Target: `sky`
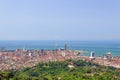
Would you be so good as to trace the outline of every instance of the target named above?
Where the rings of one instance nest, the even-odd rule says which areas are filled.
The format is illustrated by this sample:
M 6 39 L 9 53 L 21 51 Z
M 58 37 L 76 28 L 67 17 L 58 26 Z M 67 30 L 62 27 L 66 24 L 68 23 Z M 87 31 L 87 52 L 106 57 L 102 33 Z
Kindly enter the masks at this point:
M 120 0 L 0 0 L 0 40 L 120 40 Z

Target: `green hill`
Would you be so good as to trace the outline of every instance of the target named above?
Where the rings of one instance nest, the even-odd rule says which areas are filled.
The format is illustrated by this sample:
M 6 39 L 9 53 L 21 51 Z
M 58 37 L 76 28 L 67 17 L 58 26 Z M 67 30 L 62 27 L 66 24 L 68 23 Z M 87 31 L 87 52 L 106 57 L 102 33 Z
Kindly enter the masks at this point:
M 12 71 L 0 72 L 0 80 L 120 80 L 120 69 L 118 69 L 111 67 L 107 67 L 92 63 L 83 61 L 81 60 L 66 60 L 68 61 L 56 62 L 40 63 L 38 65 L 31 68 L 27 68 L 17 71 Z M 67 66 L 70 64 L 75 67 L 70 68 Z

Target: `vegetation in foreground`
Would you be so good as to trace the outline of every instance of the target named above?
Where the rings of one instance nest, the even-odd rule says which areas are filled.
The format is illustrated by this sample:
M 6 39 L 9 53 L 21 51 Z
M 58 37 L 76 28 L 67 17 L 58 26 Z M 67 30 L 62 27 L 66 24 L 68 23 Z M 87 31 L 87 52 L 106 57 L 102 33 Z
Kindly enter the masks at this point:
M 111 67 L 107 67 L 92 63 L 83 61 L 81 60 L 66 60 L 68 61 L 56 62 L 40 63 L 36 66 L 35 66 L 32 68 L 27 68 L 17 71 L 10 71 L 0 72 L 0 80 L 120 80 L 120 69 L 118 69 Z M 75 67 L 73 68 L 68 68 L 68 64 L 72 62 Z

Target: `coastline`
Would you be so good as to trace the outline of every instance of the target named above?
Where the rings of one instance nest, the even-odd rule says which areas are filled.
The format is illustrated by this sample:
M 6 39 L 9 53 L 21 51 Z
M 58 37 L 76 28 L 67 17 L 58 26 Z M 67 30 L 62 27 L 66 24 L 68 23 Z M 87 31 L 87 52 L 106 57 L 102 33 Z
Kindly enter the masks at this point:
M 116 68 L 120 68 L 120 56 L 118 57 L 103 58 L 101 57 L 94 57 L 94 56 L 92 57 L 79 55 L 79 53 L 75 51 L 71 50 L 60 49 L 58 50 L 43 50 L 45 49 L 37 50 L 30 50 L 22 49 L 24 50 L 17 49 L 13 51 L 4 51 L 0 53 L 0 70 L 4 71 L 7 70 L 17 70 L 27 67 L 32 67 L 38 64 L 39 63 L 43 62 L 47 62 L 62 61 L 70 59 L 76 59 L 74 60 L 81 59 L 85 61 L 91 62 L 101 65 L 107 66 L 111 66 Z
M 70 50 L 80 50 L 87 51 L 86 55 L 87 54 L 89 57 L 89 53 L 92 51 L 96 52 L 95 53 L 95 56 L 102 56 L 108 52 L 111 52 L 112 54 L 112 56 L 119 56 L 120 54 L 120 42 L 118 41 L 109 41 L 111 40 L 105 41 L 78 41 L 80 40 L 76 41 L 72 41 L 66 40 L 67 41 L 61 40 L 49 40 L 51 41 L 47 40 L 43 41 L 44 40 L 36 40 L 38 41 L 34 40 L 36 41 L 32 40 L 2 40 L 4 41 L 0 41 L 0 52 L 2 48 L 3 48 L 7 50 L 12 50 L 21 49 L 25 48 L 29 50 L 38 50 L 42 49 L 47 50 L 52 50 L 62 48 L 64 47 L 64 44 L 67 44 L 67 49 Z

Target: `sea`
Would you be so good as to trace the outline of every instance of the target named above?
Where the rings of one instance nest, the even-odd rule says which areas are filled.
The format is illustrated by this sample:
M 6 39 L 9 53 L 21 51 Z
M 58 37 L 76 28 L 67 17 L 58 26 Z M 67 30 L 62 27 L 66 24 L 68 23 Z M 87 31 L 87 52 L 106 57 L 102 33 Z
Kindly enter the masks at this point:
M 107 52 L 111 52 L 111 55 L 114 56 L 120 56 L 120 42 L 118 41 L 68 41 L 52 40 L 39 40 L 41 41 L 32 40 L 34 41 L 30 40 L 2 40 L 4 41 L 0 41 L 0 52 L 2 49 L 11 50 L 21 49 L 34 50 L 42 50 L 40 49 L 49 50 L 54 50 L 62 48 L 64 48 L 65 43 L 67 45 L 67 49 L 70 50 L 72 50 L 81 51 L 81 50 L 85 52 L 83 55 L 89 56 L 91 51 L 94 51 L 96 57 L 97 56 L 102 56 L 106 54 Z

